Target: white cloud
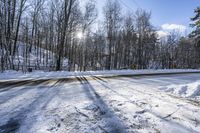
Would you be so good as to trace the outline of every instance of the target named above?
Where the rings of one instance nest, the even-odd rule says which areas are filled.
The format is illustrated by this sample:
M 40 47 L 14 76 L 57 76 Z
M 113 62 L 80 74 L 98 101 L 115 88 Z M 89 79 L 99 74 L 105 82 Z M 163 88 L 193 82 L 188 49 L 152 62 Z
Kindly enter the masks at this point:
M 180 32 L 178 33 L 183 34 L 187 31 L 187 27 L 183 25 L 177 24 L 170 24 L 166 23 L 166 24 L 161 25 L 161 29 L 157 31 L 158 37 L 161 38 L 167 37 L 170 33 L 171 32 L 175 31 L 176 32 Z
M 175 24 L 164 24 L 161 26 L 162 30 L 166 31 L 164 30 L 170 31 L 174 31 L 172 30 L 178 31 L 183 33 L 184 32 L 187 30 L 187 27 L 183 25 Z
M 161 38 L 165 37 L 169 35 L 170 34 L 166 31 L 159 30 L 158 32 L 157 30 L 158 37 Z

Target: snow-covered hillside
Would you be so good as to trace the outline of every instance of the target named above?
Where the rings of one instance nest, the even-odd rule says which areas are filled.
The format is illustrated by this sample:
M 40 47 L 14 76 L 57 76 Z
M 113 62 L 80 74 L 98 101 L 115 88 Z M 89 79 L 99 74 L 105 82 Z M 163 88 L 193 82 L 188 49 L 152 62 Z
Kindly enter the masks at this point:
M 44 69 L 48 69 L 50 67 L 55 67 L 55 54 L 50 51 L 44 49 L 36 46 L 32 46 L 31 52 L 30 54 L 26 54 L 27 51 L 29 51 L 29 44 L 27 44 L 19 42 L 17 45 L 18 52 L 15 58 L 14 59 L 14 64 L 17 66 L 25 66 L 30 67 L 34 69 L 34 67 L 38 67 L 42 70 Z M 66 59 L 64 59 L 63 62 L 63 67 L 67 68 L 68 64 L 68 60 Z

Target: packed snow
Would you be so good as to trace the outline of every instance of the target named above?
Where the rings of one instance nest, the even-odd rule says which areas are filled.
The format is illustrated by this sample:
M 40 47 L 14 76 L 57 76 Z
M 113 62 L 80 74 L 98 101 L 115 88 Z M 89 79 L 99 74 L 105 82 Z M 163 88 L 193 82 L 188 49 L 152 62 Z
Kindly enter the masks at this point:
M 134 76 L 141 75 L 146 75 L 163 74 L 167 74 L 186 73 L 200 73 L 200 70 L 198 69 L 168 69 L 164 70 L 158 69 L 159 70 L 151 69 L 148 69 L 144 70 L 115 70 L 107 71 L 109 70 L 99 71 L 77 71 L 73 72 L 65 71 L 44 72 L 45 71 L 34 71 L 30 73 L 24 73 L 20 71 L 16 72 L 18 71 L 9 70 L 2 73 L 0 73 L 0 81 L 5 81 L 10 80 L 8 81 L 15 80 L 21 80 L 40 79 L 56 79 L 72 77 L 79 76 L 121 76 L 126 75 L 124 76 L 132 75 L 136 75 Z
M 37 83 L 33 82 L 24 83 L 23 85 L 19 84 L 9 86 L 5 86 L 0 89 L 0 132 L 36 133 L 104 133 L 127 133 L 125 132 L 144 133 L 150 132 L 155 133 L 196 133 L 200 132 L 200 101 L 196 99 L 199 95 L 199 93 L 194 93 L 198 90 L 200 83 L 200 74 L 196 73 L 191 74 L 171 75 L 131 76 L 133 77 L 118 77 L 84 76 L 77 76 L 74 80 L 64 79 L 45 80 Z M 184 85 L 187 89 L 183 89 Z

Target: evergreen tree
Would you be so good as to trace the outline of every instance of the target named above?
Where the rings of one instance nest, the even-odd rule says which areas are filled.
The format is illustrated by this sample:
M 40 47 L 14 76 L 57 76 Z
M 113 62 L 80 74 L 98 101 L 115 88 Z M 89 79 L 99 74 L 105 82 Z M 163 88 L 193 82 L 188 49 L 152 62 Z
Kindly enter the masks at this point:
M 195 16 L 192 18 L 191 19 L 193 22 L 193 24 L 191 24 L 192 27 L 196 29 L 192 32 L 191 36 L 196 37 L 194 38 L 198 39 L 199 42 L 200 36 L 200 6 L 198 7 L 197 8 L 194 12 L 195 12 Z
M 195 42 L 195 52 L 196 56 L 195 65 L 196 63 L 198 68 L 199 67 L 200 61 L 200 5 L 195 11 L 195 16 L 192 18 L 190 19 L 194 22 L 193 23 L 191 26 L 196 29 L 191 33 L 191 37 L 194 38 Z

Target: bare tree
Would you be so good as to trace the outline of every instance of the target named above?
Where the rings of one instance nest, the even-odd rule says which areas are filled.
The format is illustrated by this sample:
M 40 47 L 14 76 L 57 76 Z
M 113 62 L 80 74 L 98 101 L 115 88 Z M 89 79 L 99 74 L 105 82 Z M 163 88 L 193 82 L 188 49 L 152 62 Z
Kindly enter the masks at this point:
M 17 23 L 16 26 L 17 24 L 16 31 L 16 32 L 14 40 L 13 55 L 12 53 L 13 58 L 14 58 L 16 51 L 17 42 L 18 40 L 19 28 L 21 20 L 22 13 L 24 12 L 26 5 L 25 5 L 27 0 L 20 0 L 19 10 L 18 13 Z
M 137 54 L 138 60 L 137 67 L 140 69 L 144 69 L 148 68 L 149 61 L 152 59 L 152 55 L 154 52 L 155 44 L 157 39 L 156 36 L 155 29 L 154 31 L 153 27 L 150 22 L 151 14 L 152 13 L 149 13 L 144 10 L 140 10 L 142 9 L 138 10 L 137 10 L 135 14 L 136 22 L 136 30 L 138 35 L 138 39 Z
M 56 70 L 60 70 L 61 68 L 61 62 L 63 55 L 63 50 L 65 42 L 67 30 L 68 26 L 71 13 L 73 5 L 74 5 L 75 1 L 76 0 L 65 0 L 64 3 L 63 15 L 62 28 L 60 42 L 58 46 L 58 54 L 57 52 L 58 56 L 57 59 Z
M 121 8 L 117 0 L 113 1 L 114 0 L 107 0 L 106 6 L 104 7 L 105 25 L 105 29 L 107 33 L 107 39 L 108 49 L 108 53 L 107 66 L 106 68 L 110 70 L 110 68 L 111 70 L 114 66 L 112 62 L 114 62 L 114 58 L 113 57 L 115 50 L 116 40 L 119 28 L 120 28 L 121 14 Z

